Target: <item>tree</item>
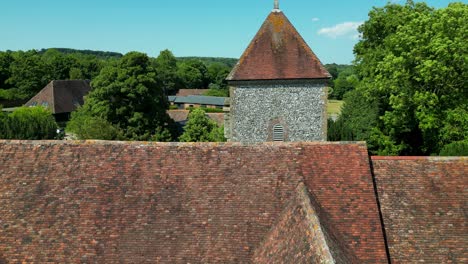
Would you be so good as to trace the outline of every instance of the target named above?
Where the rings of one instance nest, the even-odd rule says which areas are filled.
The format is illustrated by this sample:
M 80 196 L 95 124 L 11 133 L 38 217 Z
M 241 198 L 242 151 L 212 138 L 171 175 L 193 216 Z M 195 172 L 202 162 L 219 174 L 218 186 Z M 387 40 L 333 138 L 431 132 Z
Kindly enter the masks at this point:
M 177 74 L 177 61 L 175 57 L 170 50 L 165 50 L 160 52 L 159 56 L 154 60 L 154 65 L 156 72 L 156 79 L 161 87 L 164 89 L 167 95 L 175 95 L 180 88 L 180 82 L 179 78 Z
M 58 127 L 52 114 L 48 109 L 40 106 L 36 107 L 22 107 L 17 109 L 9 115 L 4 114 L 0 114 L 0 137 L 6 139 L 36 140 L 47 139 L 53 139 L 57 137 L 56 129 Z
M 210 84 L 209 90 L 204 93 L 205 96 L 223 97 L 229 97 L 229 90 L 227 89 L 223 89 L 219 87 L 218 86 L 214 87 L 211 85 Z
M 184 133 L 180 136 L 179 141 L 184 142 L 216 142 L 225 141 L 224 134 L 224 129 L 217 126 L 216 122 L 215 122 L 207 117 L 205 111 L 199 108 L 195 108 L 189 113 L 188 120 L 184 128 Z
M 85 80 L 86 78 L 83 72 L 80 68 L 72 67 L 69 72 L 69 76 L 71 80 Z
M 0 89 L 4 89 L 7 88 L 5 81 L 10 77 L 10 65 L 13 61 L 13 57 L 11 54 L 11 52 L 0 52 Z
M 231 70 L 230 68 L 223 64 L 219 63 L 213 63 L 207 68 L 208 80 L 210 84 L 214 84 L 218 85 L 220 89 L 224 89 L 227 88 L 227 83 L 226 79 Z
M 441 151 L 439 155 L 442 156 L 468 156 L 468 140 L 464 140 L 462 141 L 455 141 L 451 143 L 444 146 Z
M 29 51 L 27 52 L 18 52 L 14 54 L 14 60 L 10 66 L 10 76 L 6 82 L 12 88 L 11 93 L 11 99 L 29 99 L 42 89 L 50 81 L 46 69 L 46 67 L 40 55 L 35 51 Z
M 461 3 L 452 3 L 446 8 L 435 10 L 422 3 L 414 3 L 410 0 L 404 5 L 388 4 L 383 8 L 374 8 L 369 15 L 369 19 L 359 29 L 363 39 L 355 46 L 356 62 L 356 72 L 361 81 L 359 86 L 360 92 L 368 101 L 376 101 L 378 108 L 378 116 L 376 123 L 368 140 L 375 143 L 374 153 L 389 155 L 427 155 L 440 152 L 440 147 L 461 136 L 450 135 L 448 125 L 443 121 L 451 118 L 458 121 L 456 131 L 468 131 L 463 115 L 467 115 L 459 108 L 468 101 L 466 90 L 468 77 L 467 53 L 468 43 L 465 36 L 468 31 L 468 5 Z
M 166 141 L 170 140 L 172 122 L 166 112 L 168 105 L 167 99 L 162 88 L 156 83 L 156 74 L 154 69 L 150 64 L 148 56 L 144 54 L 136 52 L 130 52 L 123 57 L 117 64 L 108 66 L 102 70 L 100 75 L 95 78 L 92 82 L 93 89 L 85 99 L 85 104 L 79 109 L 77 114 L 73 115 L 71 121 L 79 124 L 81 120 L 89 120 L 81 117 L 84 116 L 103 119 L 122 132 L 125 139 L 134 140 L 150 140 L 155 137 Z M 76 128 L 68 127 L 68 130 L 76 133 Z M 164 139 L 156 134 L 167 135 Z
M 347 93 L 344 98 L 344 104 L 340 115 L 337 121 L 329 123 L 328 139 L 334 141 L 355 141 L 366 140 L 370 149 L 372 149 L 374 144 L 370 139 L 371 138 L 372 132 L 376 125 L 378 120 L 378 106 L 375 100 L 364 97 L 361 90 L 354 90 Z
M 76 63 L 70 68 L 69 79 L 83 79 L 92 80 L 99 75 L 102 68 L 107 64 L 115 62 L 117 60 L 115 57 L 111 57 L 105 60 L 101 59 L 93 55 L 87 55 L 79 53 L 75 53 L 67 55 Z
M 32 50 L 27 52 L 19 51 L 14 51 L 0 52 L 0 103 L 6 106 L 16 106 L 22 104 L 33 96 L 52 80 L 83 79 L 93 80 L 99 74 L 104 65 L 111 64 L 116 64 L 118 55 L 106 55 L 106 52 L 80 51 L 65 49 L 49 49 L 38 51 Z
M 207 88 L 209 84 L 208 82 L 207 69 L 203 62 L 196 60 L 188 60 L 180 63 L 178 71 L 178 75 L 182 82 L 183 87 L 185 88 L 198 89 Z
M 348 92 L 355 89 L 359 82 L 358 78 L 354 73 L 354 69 L 350 67 L 351 68 L 347 68 L 339 73 L 338 77 L 334 80 L 333 84 L 332 92 L 330 96 L 332 99 L 343 100 L 344 95 Z
M 89 139 L 112 140 L 117 140 L 124 139 L 122 131 L 118 128 L 106 120 L 100 117 L 96 117 L 88 116 L 82 111 L 72 112 L 72 119 L 68 122 L 66 130 L 75 137 L 82 140 Z
M 8 139 L 10 134 L 9 122 L 8 117 L 6 113 L 2 111 L 2 105 L 0 105 L 0 139 Z
M 338 78 L 339 72 L 339 65 L 338 65 L 334 63 L 332 64 L 328 64 L 324 65 L 325 67 L 332 77 L 332 80 L 334 80 Z
M 43 60 L 44 70 L 46 71 L 46 75 L 48 80 L 65 80 L 69 79 L 70 73 L 71 68 L 77 63 L 74 58 L 70 57 L 71 56 L 64 55 L 58 51 L 54 49 L 49 49 L 42 55 L 41 59 Z

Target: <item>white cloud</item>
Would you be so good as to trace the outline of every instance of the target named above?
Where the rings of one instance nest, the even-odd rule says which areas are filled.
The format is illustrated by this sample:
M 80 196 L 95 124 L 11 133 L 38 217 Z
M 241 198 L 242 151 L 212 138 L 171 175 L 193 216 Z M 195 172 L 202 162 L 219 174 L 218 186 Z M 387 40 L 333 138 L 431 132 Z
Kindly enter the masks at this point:
M 316 17 L 315 17 L 311 19 L 313 20 L 311 21 L 316 22 L 320 20 L 320 19 Z
M 338 37 L 345 37 L 356 38 L 356 36 L 359 36 L 357 30 L 359 26 L 363 24 L 363 22 L 343 22 L 345 23 L 338 24 L 332 27 L 324 28 L 320 29 L 318 32 L 319 35 L 324 35 L 334 39 Z

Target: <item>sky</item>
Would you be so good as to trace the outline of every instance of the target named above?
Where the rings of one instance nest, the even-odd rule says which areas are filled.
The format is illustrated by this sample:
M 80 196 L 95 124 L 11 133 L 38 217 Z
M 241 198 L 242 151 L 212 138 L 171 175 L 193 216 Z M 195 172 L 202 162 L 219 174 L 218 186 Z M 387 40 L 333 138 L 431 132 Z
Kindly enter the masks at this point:
M 177 56 L 195 56 L 239 58 L 273 8 L 274 0 L 201 0 L 195 1 L 181 0 L 23 0 L 0 0 L 0 50 L 24 50 L 48 48 L 70 48 L 120 52 L 139 51 L 154 57 L 162 50 L 169 49 Z M 352 50 L 359 38 L 356 28 L 367 19 L 372 6 L 383 7 L 389 0 L 279 0 L 280 8 L 294 25 L 323 63 L 333 63 L 346 64 L 351 63 L 354 57 Z M 428 5 L 439 8 L 448 6 L 449 0 L 425 0 Z M 405 0 L 392 0 L 404 4 Z M 468 0 L 461 0 L 466 4 Z

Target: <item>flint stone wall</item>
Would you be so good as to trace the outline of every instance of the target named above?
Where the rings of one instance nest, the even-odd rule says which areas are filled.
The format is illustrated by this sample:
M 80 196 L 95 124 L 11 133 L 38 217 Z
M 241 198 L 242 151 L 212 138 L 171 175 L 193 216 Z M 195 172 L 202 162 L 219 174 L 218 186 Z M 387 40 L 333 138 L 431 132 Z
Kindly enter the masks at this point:
M 250 143 L 272 141 L 272 129 L 274 125 L 279 124 L 284 127 L 285 135 L 285 141 L 326 141 L 327 123 L 326 111 L 327 99 L 327 88 L 325 82 L 321 81 L 285 81 L 281 82 L 275 81 L 274 83 L 257 81 L 258 82 L 241 82 L 231 83 L 232 87 L 231 92 L 231 107 L 230 124 L 231 132 L 230 141 L 239 142 L 248 142 Z

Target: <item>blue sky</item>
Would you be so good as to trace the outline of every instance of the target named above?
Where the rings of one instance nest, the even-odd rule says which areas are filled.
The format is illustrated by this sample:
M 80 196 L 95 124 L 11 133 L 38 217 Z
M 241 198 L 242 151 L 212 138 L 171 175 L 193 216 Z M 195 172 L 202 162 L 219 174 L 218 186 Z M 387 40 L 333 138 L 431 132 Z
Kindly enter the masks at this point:
M 23 50 L 56 47 L 110 51 L 125 53 L 131 51 L 144 52 L 151 56 L 157 56 L 162 49 L 169 49 L 177 56 L 186 56 L 239 57 L 247 46 L 273 7 L 273 0 L 200 0 L 196 1 L 178 0 L 1 0 L 0 25 L 0 50 Z M 350 63 L 353 59 L 352 48 L 358 40 L 355 28 L 368 18 L 368 13 L 373 6 L 383 6 L 388 0 L 280 0 L 280 8 L 288 17 L 321 60 L 325 63 Z M 446 7 L 451 0 L 427 0 L 428 5 L 436 7 Z M 392 0 L 401 3 L 406 1 Z

